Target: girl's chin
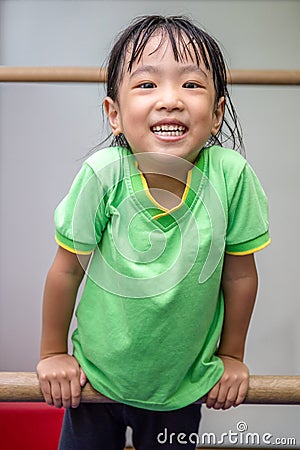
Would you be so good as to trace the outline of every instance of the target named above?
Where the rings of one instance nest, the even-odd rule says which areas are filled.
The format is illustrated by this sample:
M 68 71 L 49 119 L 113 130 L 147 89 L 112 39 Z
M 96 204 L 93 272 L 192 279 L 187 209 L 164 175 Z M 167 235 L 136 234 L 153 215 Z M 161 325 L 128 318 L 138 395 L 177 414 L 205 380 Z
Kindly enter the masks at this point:
M 160 172 L 165 174 L 171 170 L 175 168 L 180 169 L 180 171 L 187 171 L 191 169 L 196 156 L 178 154 L 179 152 L 174 153 L 168 152 L 155 151 L 151 152 L 141 152 L 135 154 L 139 167 L 142 169 L 151 166 L 152 170 L 155 171 L 159 168 Z

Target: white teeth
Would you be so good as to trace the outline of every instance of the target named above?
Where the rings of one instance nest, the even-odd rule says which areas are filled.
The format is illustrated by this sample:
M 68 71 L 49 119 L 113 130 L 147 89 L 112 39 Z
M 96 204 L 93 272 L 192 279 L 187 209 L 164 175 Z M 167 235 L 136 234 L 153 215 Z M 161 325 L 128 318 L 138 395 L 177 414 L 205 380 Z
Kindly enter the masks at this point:
M 174 124 L 172 125 L 163 124 L 165 125 L 160 125 L 152 127 L 152 131 L 156 134 L 162 135 L 165 136 L 179 136 L 183 134 L 184 134 L 185 130 L 186 130 L 184 126 Z

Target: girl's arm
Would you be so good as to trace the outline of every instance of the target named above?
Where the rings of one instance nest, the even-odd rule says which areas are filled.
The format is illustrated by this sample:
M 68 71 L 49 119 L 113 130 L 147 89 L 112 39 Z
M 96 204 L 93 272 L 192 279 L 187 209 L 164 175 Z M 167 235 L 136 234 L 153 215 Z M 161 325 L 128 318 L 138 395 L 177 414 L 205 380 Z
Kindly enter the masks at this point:
M 59 246 L 56 256 L 47 276 L 44 293 L 42 327 L 41 352 L 41 359 L 37 367 L 37 371 L 42 391 L 46 401 L 49 404 L 53 404 L 57 407 L 77 407 L 80 401 L 81 386 L 85 381 L 84 374 L 80 372 L 79 366 L 74 357 L 68 355 L 68 333 L 76 299 L 77 292 L 85 272 L 90 256 L 77 255 L 67 251 Z
M 224 295 L 225 307 L 225 312 L 223 328 L 218 353 L 224 364 L 224 371 L 223 375 L 217 384 L 212 388 L 207 397 L 207 406 L 217 409 L 226 409 L 232 406 L 236 406 L 242 403 L 247 393 L 249 382 L 249 372 L 243 361 L 246 337 L 256 297 L 258 282 L 257 273 L 253 254 L 242 256 L 235 256 L 226 254 L 224 264 L 222 280 L 222 287 Z

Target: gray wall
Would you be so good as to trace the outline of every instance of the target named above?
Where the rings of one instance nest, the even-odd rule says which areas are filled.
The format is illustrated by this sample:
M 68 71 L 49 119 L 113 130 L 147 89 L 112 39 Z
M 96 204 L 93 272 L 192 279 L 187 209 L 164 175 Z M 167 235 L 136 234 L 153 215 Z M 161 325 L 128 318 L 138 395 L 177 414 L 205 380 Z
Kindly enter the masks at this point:
M 54 239 L 53 211 L 66 192 L 85 155 L 105 134 L 101 112 L 102 87 L 95 84 L 7 84 L 0 85 L 0 168 L 1 172 L 0 223 L 0 299 L 0 370 L 33 371 L 38 360 L 41 317 L 41 300 L 45 276 L 56 250 Z M 49 1 L 0 1 L 0 64 L 8 65 L 101 65 L 107 56 L 113 36 L 136 15 L 150 13 L 187 14 L 199 22 L 222 43 L 229 68 L 299 69 L 300 1 L 215 1 Z M 233 86 L 232 94 L 244 128 L 247 156 L 260 178 L 269 198 L 272 245 L 256 256 L 261 281 L 257 303 L 248 338 L 246 360 L 253 374 L 298 374 L 300 370 L 300 333 L 298 324 L 300 312 L 298 255 L 300 251 L 299 236 L 300 217 L 299 210 L 299 87 L 269 87 Z M 270 432 L 276 437 L 295 437 L 300 448 L 300 407 L 246 406 L 227 412 L 204 411 L 202 431 L 214 431 L 219 435 L 230 430 L 235 431 L 237 422 L 244 419 L 247 423 L 249 432 Z

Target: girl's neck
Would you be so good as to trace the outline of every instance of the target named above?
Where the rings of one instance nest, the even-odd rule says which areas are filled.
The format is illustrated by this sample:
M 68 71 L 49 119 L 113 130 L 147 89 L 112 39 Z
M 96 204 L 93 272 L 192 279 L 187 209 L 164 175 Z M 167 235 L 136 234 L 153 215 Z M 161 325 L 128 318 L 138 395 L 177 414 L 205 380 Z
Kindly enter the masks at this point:
M 150 173 L 144 174 L 151 194 L 154 199 L 161 205 L 166 209 L 170 209 L 174 208 L 180 204 L 182 200 L 183 194 L 187 183 L 172 177 L 164 175 Z
M 147 156 L 141 155 L 136 155 L 139 167 L 143 174 L 147 182 L 148 187 L 152 196 L 159 204 L 168 209 L 172 209 L 180 204 L 183 196 L 187 181 L 188 172 L 192 169 L 193 164 L 183 159 L 171 157 L 167 155 L 160 155 L 150 158 Z

